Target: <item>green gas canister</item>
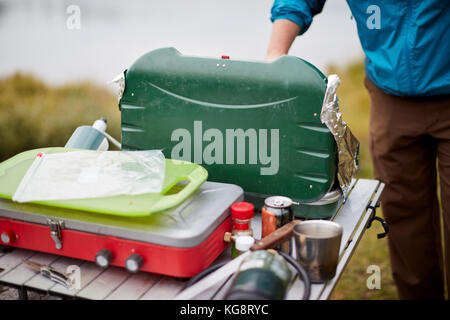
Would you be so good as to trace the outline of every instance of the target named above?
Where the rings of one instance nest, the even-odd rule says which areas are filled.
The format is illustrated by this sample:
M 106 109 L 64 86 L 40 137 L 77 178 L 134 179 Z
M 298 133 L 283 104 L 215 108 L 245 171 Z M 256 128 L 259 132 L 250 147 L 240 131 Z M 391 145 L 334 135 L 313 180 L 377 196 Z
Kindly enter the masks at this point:
M 287 290 L 292 274 L 285 260 L 278 254 L 264 250 L 261 250 L 253 252 L 242 262 L 231 286 L 225 297 L 228 300 L 280 300 L 285 298 Z

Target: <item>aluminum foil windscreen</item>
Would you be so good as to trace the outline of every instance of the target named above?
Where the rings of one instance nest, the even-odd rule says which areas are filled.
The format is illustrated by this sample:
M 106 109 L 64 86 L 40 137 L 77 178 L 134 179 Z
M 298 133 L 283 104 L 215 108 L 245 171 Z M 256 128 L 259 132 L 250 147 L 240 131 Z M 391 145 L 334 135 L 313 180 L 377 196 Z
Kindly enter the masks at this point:
M 119 103 L 121 99 L 124 91 L 125 89 L 125 72 L 118 74 L 114 79 L 108 82 L 108 84 L 115 84 L 118 96 L 118 101 Z
M 330 75 L 327 80 L 327 88 L 322 106 L 321 117 L 321 121 L 326 125 L 333 135 L 337 144 L 338 156 L 338 178 L 340 186 L 345 198 L 347 197 L 350 187 L 352 179 L 358 169 L 358 162 L 359 142 L 354 136 L 349 128 L 342 118 L 342 115 L 339 109 L 336 93 L 338 87 L 340 83 L 340 78 L 336 75 Z

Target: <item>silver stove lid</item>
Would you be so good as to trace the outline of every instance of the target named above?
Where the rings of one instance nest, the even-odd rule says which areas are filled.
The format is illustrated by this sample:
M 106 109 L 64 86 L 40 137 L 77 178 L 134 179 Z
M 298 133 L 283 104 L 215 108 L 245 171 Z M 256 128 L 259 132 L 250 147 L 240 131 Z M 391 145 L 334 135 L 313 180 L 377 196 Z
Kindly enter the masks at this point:
M 28 222 L 46 225 L 49 218 L 64 222 L 64 228 L 102 235 L 109 235 L 131 240 L 147 242 L 162 245 L 176 247 L 191 247 L 201 244 L 230 214 L 230 207 L 232 203 L 243 200 L 243 189 L 236 185 L 212 182 L 205 182 L 196 192 L 179 206 L 171 210 L 153 214 L 147 217 L 137 218 L 123 217 L 50 207 L 34 204 L 23 204 L 15 203 L 9 200 L 0 199 L 0 216 Z

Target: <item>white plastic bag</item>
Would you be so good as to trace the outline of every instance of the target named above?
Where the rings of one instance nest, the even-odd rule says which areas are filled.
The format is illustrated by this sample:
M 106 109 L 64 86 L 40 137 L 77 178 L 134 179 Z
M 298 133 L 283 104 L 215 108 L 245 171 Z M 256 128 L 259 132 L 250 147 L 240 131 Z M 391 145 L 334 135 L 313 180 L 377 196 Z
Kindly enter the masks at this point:
M 137 151 L 98 151 L 85 150 L 53 154 L 44 154 L 37 157 L 23 178 L 12 199 L 17 202 L 77 199 L 105 197 L 120 195 L 133 195 L 147 193 L 157 193 L 161 192 L 165 174 L 165 158 L 161 150 Z

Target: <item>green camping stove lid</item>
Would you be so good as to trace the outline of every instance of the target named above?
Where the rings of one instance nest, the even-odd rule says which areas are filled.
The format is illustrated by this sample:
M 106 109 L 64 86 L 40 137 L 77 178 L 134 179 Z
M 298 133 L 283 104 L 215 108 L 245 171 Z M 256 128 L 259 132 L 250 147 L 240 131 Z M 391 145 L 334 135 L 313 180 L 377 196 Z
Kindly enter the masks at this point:
M 166 157 L 198 163 L 208 171 L 208 180 L 239 185 L 248 193 L 271 196 L 283 195 L 301 202 L 313 202 L 319 200 L 329 191 L 335 180 L 337 169 L 337 151 L 334 136 L 320 118 L 327 82 L 325 75 L 308 62 L 296 57 L 285 55 L 272 62 L 199 57 L 183 55 L 174 48 L 162 48 L 143 54 L 125 72 L 125 88 L 120 100 L 122 132 L 122 146 L 124 150 L 162 149 Z

